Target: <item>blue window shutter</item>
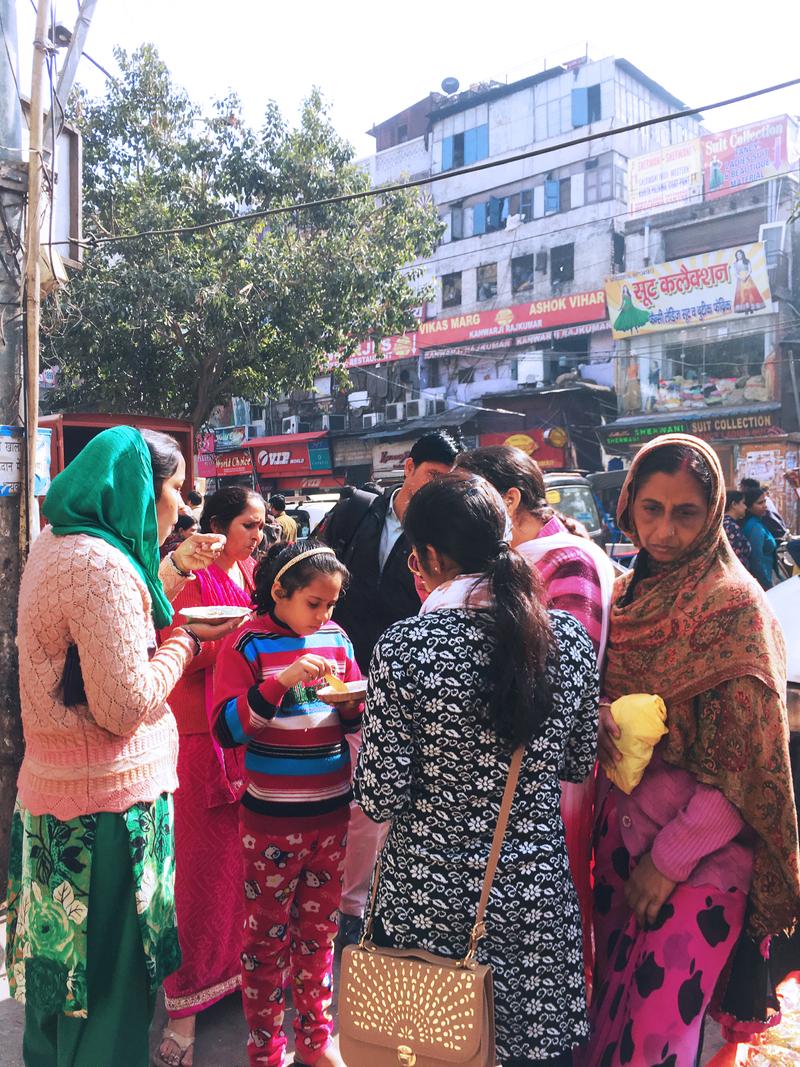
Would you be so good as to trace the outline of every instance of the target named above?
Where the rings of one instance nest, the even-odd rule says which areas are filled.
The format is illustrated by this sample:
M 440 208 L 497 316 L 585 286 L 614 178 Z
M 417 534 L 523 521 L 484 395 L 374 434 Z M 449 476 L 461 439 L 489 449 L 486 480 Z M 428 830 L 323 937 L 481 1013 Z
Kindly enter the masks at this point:
M 465 131 L 464 136 L 464 165 L 468 165 L 475 162 L 477 158 L 476 153 L 476 131 L 474 128 Z
M 584 88 L 573 88 L 571 92 L 572 118 L 572 123 L 573 127 L 580 127 L 588 124 L 588 90 Z
M 488 227 L 491 231 L 500 229 L 501 215 L 502 205 L 503 201 L 496 197 L 491 197 L 489 201 L 488 214 Z
M 488 124 L 484 124 L 475 128 L 476 148 L 475 161 L 487 158 L 489 154 L 489 128 Z
M 452 136 L 443 138 L 442 147 L 442 170 L 445 171 L 453 168 L 453 138 Z
M 545 214 L 551 214 L 558 213 L 560 208 L 560 182 L 557 180 L 546 180 L 544 184 L 545 194 Z
M 473 210 L 473 233 L 476 235 L 486 233 L 486 203 L 482 202 L 474 205 Z

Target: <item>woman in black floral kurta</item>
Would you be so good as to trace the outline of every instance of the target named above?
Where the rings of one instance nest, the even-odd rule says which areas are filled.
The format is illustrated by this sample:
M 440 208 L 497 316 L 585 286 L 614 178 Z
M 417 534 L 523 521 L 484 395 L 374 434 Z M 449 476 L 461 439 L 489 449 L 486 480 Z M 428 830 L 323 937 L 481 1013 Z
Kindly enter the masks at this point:
M 514 744 L 499 735 L 490 707 L 503 655 L 498 655 L 490 592 L 480 560 L 453 572 L 457 546 L 438 553 L 430 531 L 430 516 L 441 503 L 457 536 L 473 541 L 448 496 L 449 488 L 440 483 L 420 491 L 418 505 L 406 517 L 407 533 L 425 513 L 427 534 L 421 543 L 412 536 L 424 578 L 434 580 L 436 559 L 449 582 L 437 585 L 419 617 L 398 622 L 385 632 L 373 653 L 355 797 L 370 819 L 393 822 L 383 854 L 376 910 L 375 941 L 402 947 L 415 946 L 453 957 L 465 955 Z M 582 781 L 594 767 L 599 682 L 592 645 L 583 627 L 566 612 L 550 611 L 550 649 L 541 678 L 552 705 L 528 742 L 498 869 L 487 910 L 487 935 L 477 950 L 480 961 L 493 965 L 498 1058 L 501 1063 L 571 1064 L 570 1048 L 588 1034 L 579 911 L 565 851 L 559 780 Z M 505 650 L 506 670 L 512 672 L 511 650 Z

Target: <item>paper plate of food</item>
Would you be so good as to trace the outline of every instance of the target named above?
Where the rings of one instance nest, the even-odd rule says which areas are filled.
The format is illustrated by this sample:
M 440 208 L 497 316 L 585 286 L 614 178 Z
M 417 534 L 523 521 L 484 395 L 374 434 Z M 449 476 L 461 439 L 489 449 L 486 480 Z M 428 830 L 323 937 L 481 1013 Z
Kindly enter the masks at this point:
M 239 606 L 227 605 L 217 606 L 197 606 L 180 609 L 180 615 L 188 622 L 220 623 L 236 619 L 241 619 L 247 617 L 251 614 L 252 609 Z
M 366 680 L 361 680 L 349 682 L 344 682 L 332 674 L 327 674 L 325 678 L 326 685 L 317 690 L 317 695 L 319 699 L 328 704 L 333 705 L 355 701 L 362 701 L 365 697 L 367 685 Z

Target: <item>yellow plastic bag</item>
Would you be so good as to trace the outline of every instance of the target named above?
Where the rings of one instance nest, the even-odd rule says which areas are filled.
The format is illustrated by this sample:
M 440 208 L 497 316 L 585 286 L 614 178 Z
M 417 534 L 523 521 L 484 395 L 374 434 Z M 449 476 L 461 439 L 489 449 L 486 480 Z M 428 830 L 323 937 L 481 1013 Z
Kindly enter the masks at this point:
M 630 794 L 639 783 L 651 758 L 654 747 L 668 731 L 666 724 L 666 706 L 660 696 L 649 694 L 631 694 L 622 697 L 613 702 L 610 709 L 615 722 L 620 729 L 622 735 L 614 742 L 624 757 L 611 767 L 604 766 L 604 770 L 611 781 L 626 794 Z

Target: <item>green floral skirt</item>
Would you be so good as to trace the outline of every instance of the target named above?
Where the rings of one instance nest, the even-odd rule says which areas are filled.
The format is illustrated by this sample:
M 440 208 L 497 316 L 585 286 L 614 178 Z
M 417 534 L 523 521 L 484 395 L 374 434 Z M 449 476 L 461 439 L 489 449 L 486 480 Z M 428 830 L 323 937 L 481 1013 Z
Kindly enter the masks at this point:
M 155 993 L 162 981 L 180 965 L 174 902 L 174 850 L 172 796 L 164 794 L 153 802 L 138 803 L 120 815 L 90 814 L 63 822 L 51 815 L 34 816 L 17 801 L 13 815 L 9 865 L 7 968 L 12 996 L 46 1013 L 59 1013 L 80 1018 L 88 1017 L 86 978 L 87 937 L 92 864 L 115 860 L 95 853 L 95 838 L 98 818 L 122 818 L 127 830 L 137 913 L 151 991 Z

